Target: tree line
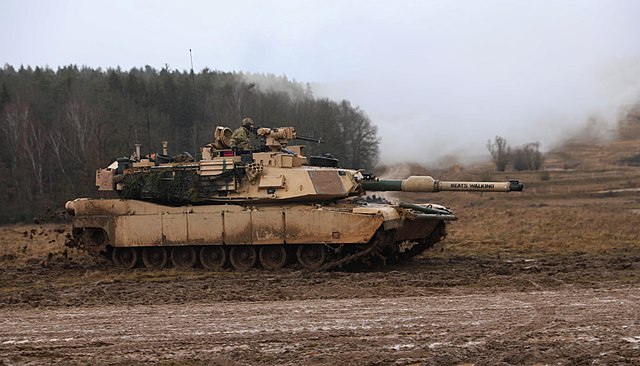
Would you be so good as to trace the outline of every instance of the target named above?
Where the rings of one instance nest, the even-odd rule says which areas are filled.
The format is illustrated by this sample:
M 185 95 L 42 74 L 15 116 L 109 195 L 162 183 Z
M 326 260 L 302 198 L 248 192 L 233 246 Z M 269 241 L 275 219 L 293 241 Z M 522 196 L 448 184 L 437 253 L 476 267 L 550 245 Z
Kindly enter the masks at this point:
M 0 202 L 3 208 L 0 214 L 0 222 L 26 220 L 41 212 L 61 207 L 66 200 L 78 197 L 94 197 L 98 195 L 94 185 L 95 169 L 106 166 L 118 157 L 131 155 L 135 143 L 141 143 L 143 153 L 161 151 L 161 140 L 169 140 L 170 155 L 185 151 L 197 153 L 199 147 L 213 141 L 213 129 L 218 125 L 236 128 L 244 117 L 252 117 L 257 125 L 273 127 L 294 125 L 300 134 L 322 138 L 325 144 L 307 143 L 307 156 L 329 152 L 339 159 L 342 167 L 371 169 L 378 159 L 379 140 L 376 128 L 364 112 L 347 101 L 336 101 L 314 97 L 309 85 L 290 80 L 283 76 L 223 72 L 205 69 L 197 73 L 169 69 L 168 65 L 159 70 L 148 66 L 125 71 L 118 68 L 102 70 L 72 65 L 53 69 L 46 67 L 13 67 L 6 64 L 0 71 Z

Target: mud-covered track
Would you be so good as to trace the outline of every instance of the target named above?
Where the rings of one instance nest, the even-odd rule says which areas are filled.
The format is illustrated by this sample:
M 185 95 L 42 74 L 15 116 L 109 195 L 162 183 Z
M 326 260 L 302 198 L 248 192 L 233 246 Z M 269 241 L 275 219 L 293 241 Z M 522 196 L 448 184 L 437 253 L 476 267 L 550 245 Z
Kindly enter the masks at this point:
M 298 265 L 307 270 L 325 270 L 345 268 L 350 265 L 363 266 L 367 268 L 382 268 L 387 265 L 411 258 L 427 250 L 445 236 L 444 223 L 441 223 L 430 236 L 417 242 L 396 243 L 394 233 L 380 230 L 376 233 L 369 243 L 361 245 L 334 245 L 318 244 L 284 245 L 201 245 L 129 247 L 111 247 L 105 252 L 98 252 L 98 256 L 111 261 L 117 267 L 123 269 L 133 269 L 137 267 L 145 267 L 151 269 L 160 269 L 170 266 L 180 269 L 188 269 L 201 266 L 206 269 L 219 269 L 230 268 L 240 271 L 246 271 L 256 267 L 272 271 L 281 269 L 289 265 Z

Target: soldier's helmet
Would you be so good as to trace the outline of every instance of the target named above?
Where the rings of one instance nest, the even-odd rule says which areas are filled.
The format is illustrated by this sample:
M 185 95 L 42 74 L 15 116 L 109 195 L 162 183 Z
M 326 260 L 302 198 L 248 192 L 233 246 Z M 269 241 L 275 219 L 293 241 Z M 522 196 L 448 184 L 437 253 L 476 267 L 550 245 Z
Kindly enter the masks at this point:
M 244 118 L 242 121 L 242 127 L 253 127 L 254 125 L 254 123 L 252 119 L 250 118 Z

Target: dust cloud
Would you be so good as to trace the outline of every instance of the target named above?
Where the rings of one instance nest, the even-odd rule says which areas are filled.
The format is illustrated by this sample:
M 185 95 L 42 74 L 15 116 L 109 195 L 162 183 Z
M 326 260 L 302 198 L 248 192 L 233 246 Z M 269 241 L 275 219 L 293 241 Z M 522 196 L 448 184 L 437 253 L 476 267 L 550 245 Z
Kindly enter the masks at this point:
M 505 137 L 512 146 L 539 141 L 543 151 L 580 132 L 588 125 L 590 132 L 602 138 L 610 136 L 620 115 L 624 114 L 629 105 L 640 100 L 640 34 L 630 15 L 640 13 L 640 4 L 628 2 L 595 2 L 529 3 L 490 2 L 490 4 L 468 3 L 464 6 L 427 4 L 412 13 L 392 11 L 387 21 L 393 25 L 365 55 L 360 55 L 361 69 L 352 80 L 314 84 L 316 94 L 338 99 L 347 99 L 364 109 L 378 127 L 381 138 L 381 164 L 412 160 L 427 165 L 454 157 L 465 163 L 488 159 L 486 143 L 497 135 Z M 366 28 L 370 21 L 365 13 L 360 24 Z

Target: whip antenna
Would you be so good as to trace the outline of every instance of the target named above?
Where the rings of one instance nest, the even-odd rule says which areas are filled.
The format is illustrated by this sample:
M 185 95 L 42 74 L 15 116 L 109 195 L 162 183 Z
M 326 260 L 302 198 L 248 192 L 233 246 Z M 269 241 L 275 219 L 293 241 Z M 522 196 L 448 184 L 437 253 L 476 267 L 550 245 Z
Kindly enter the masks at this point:
M 150 128 L 150 106 L 148 90 L 147 89 L 146 100 L 146 104 L 147 124 L 147 128 L 148 148 L 148 158 L 151 159 L 151 149 Z M 141 156 L 137 158 L 141 159 Z
M 191 71 L 193 91 L 194 105 L 195 109 L 197 110 L 196 86 L 195 79 L 195 75 L 193 65 L 192 49 L 190 47 L 189 51 L 190 57 Z M 194 149 L 196 157 L 197 158 L 199 151 L 198 152 L 199 142 L 199 125 L 197 116 L 194 116 L 195 132 L 195 149 Z M 194 115 L 195 113 L 197 111 L 194 111 Z

